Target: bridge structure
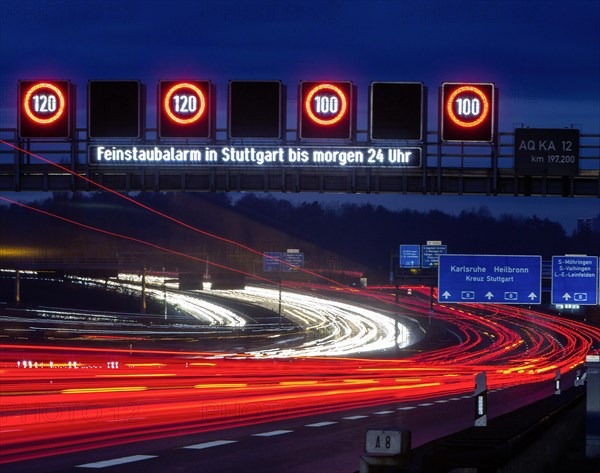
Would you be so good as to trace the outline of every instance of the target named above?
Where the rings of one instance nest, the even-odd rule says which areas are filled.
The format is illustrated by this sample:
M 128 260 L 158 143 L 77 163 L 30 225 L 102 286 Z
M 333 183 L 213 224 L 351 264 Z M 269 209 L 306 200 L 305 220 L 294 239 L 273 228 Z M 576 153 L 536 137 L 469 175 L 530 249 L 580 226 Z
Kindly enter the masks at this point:
M 96 184 L 121 192 L 153 191 L 186 192 L 305 192 L 363 194 L 397 194 L 523 196 L 600 197 L 600 134 L 580 134 L 576 169 L 565 173 L 530 170 L 524 172 L 519 167 L 514 131 L 497 133 L 497 139 L 489 143 L 445 142 L 437 131 L 428 131 L 421 142 L 382 144 L 373 145 L 367 138 L 367 132 L 358 130 L 353 140 L 335 148 L 339 152 L 357 153 L 396 152 L 405 153 L 406 149 L 417 149 L 420 158 L 415 166 L 372 166 L 354 165 L 348 161 L 345 165 L 314 165 L 270 163 L 263 165 L 247 158 L 226 164 L 153 163 L 129 160 L 113 165 L 103 165 L 93 160 L 92 151 L 101 145 L 105 148 L 120 151 L 119 144 L 97 142 L 89 137 L 86 129 L 77 128 L 71 139 L 61 141 L 46 139 L 21 139 L 15 129 L 0 129 L 0 192 L 84 192 L 101 190 Z M 290 153 L 307 147 L 296 138 L 296 130 L 287 130 L 283 138 L 270 146 L 271 151 L 265 151 L 263 144 L 250 140 L 232 140 L 224 136 L 226 130 L 217 130 L 214 141 L 201 147 L 207 150 L 234 150 L 248 153 Z M 128 143 L 128 148 L 174 150 L 191 146 L 188 141 L 160 141 L 156 129 L 146 129 L 142 139 Z M 325 156 L 330 158 L 335 151 L 325 151 Z M 544 147 L 540 141 L 530 145 Z

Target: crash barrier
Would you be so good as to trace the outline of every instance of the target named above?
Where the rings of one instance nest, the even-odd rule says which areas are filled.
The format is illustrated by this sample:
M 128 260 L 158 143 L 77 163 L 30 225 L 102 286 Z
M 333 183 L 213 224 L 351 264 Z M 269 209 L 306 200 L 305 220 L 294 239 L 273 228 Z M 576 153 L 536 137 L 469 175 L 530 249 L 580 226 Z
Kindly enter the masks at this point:
M 562 457 L 578 435 L 584 436 L 586 407 L 585 388 L 577 387 L 565 391 L 559 396 L 552 396 L 508 414 L 489 420 L 486 426 L 476 426 L 429 443 L 414 449 L 410 449 L 410 432 L 398 429 L 400 439 L 396 441 L 392 430 L 370 431 L 367 435 L 367 448 L 370 440 L 372 448 L 375 437 L 379 439 L 379 445 L 384 446 L 389 437 L 388 446 L 399 446 L 393 454 L 382 454 L 372 450 L 360 458 L 360 473 L 468 473 L 502 473 L 515 472 L 540 473 L 550 471 Z

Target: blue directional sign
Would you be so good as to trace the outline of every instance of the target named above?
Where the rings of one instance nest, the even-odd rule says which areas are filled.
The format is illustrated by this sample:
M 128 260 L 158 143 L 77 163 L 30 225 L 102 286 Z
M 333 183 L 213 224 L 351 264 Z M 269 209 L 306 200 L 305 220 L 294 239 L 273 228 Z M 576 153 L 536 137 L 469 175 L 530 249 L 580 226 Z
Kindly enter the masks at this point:
M 304 267 L 304 253 L 298 252 L 287 252 L 282 254 L 282 260 L 285 262 L 282 265 L 282 271 L 287 272 L 298 271 L 299 269 Z
M 598 303 L 598 257 L 594 256 L 552 256 L 551 301 L 552 304 L 565 304 L 594 305 Z
M 439 258 L 438 281 L 438 301 L 452 303 L 490 303 L 513 304 L 541 304 L 541 256 L 499 255 L 459 255 L 441 254 Z
M 423 245 L 422 248 L 422 268 L 431 268 L 439 266 L 439 255 L 447 253 L 447 245 Z
M 400 245 L 399 250 L 399 264 L 400 268 L 420 268 L 420 257 L 421 245 Z
M 272 271 L 281 271 L 282 267 L 282 262 L 281 264 L 282 256 L 282 252 L 265 252 L 263 258 L 263 271 L 267 272 Z

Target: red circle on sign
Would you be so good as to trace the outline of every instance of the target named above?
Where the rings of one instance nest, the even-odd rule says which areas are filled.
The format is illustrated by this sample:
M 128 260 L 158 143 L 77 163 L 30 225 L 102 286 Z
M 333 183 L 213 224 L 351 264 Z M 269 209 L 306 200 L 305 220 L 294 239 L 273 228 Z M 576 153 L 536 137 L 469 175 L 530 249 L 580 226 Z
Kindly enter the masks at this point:
M 332 84 L 319 84 L 311 89 L 307 95 L 304 104 L 306 113 L 312 121 L 318 124 L 327 126 L 332 125 L 340 121 L 346 114 L 348 106 L 346 96 L 340 88 Z M 323 119 L 316 116 L 312 109 L 311 103 L 314 96 L 319 92 L 325 90 L 331 91 L 336 95 L 337 95 L 341 103 L 340 109 L 335 115 L 328 119 Z
M 23 100 L 23 107 L 26 114 L 30 119 L 37 123 L 45 125 L 52 123 L 59 119 L 64 113 L 66 106 L 66 100 L 61 90 L 53 84 L 44 82 L 33 85 L 27 92 Z M 46 118 L 41 118 L 30 108 L 30 101 L 33 94 L 37 91 L 47 89 L 51 91 L 58 101 L 58 106 L 56 111 L 51 115 Z
M 453 91 L 448 98 L 446 105 L 447 114 L 452 121 L 459 126 L 469 128 L 477 126 L 485 120 L 489 114 L 490 106 L 488 98 L 482 90 L 473 86 L 462 86 Z M 465 121 L 456 116 L 454 112 L 454 104 L 456 97 L 465 92 L 469 92 L 477 96 L 482 101 L 483 109 L 477 119 L 473 121 Z
M 164 98 L 163 107 L 169 118 L 174 122 L 185 125 L 193 123 L 200 119 L 206 110 L 206 97 L 200 88 L 193 84 L 189 83 L 179 83 L 170 88 Z M 170 100 L 173 94 L 180 89 L 187 89 L 192 91 L 199 98 L 200 105 L 196 113 L 188 118 L 182 118 L 179 116 L 171 109 Z

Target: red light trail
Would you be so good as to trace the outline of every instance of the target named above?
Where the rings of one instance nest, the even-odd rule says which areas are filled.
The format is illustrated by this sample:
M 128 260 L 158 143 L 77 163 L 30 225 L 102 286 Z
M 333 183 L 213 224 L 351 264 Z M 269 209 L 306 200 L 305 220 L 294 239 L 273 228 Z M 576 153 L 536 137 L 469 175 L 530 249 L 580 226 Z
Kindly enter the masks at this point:
M 126 195 L 122 194 L 87 177 L 77 173 L 69 168 L 53 162 L 37 154 L 31 152 L 8 142 L 0 139 L 0 142 L 12 148 L 53 166 L 61 170 L 87 182 L 103 190 L 119 197 L 158 216 L 192 231 L 240 248 L 262 257 L 267 257 L 287 266 L 293 266 L 286 262 L 271 256 L 267 256 L 262 252 L 243 244 L 227 238 L 211 233 L 188 224 L 165 213 L 161 212 Z M 342 284 L 306 269 L 297 267 L 296 269 L 313 276 L 317 277 L 330 283 L 342 286 Z
M 37 208 L 5 197 L 0 196 L 0 200 L 16 205 L 65 222 L 77 226 L 113 237 L 127 240 L 157 249 L 174 255 L 183 257 L 223 269 L 245 275 L 254 279 L 261 280 L 275 285 L 275 282 L 265 278 L 230 267 L 226 266 L 200 258 L 152 243 L 145 240 L 110 231 L 97 227 L 85 224 L 65 217 L 46 211 Z
M 584 356 L 599 349 L 600 329 L 540 312 L 517 307 L 486 305 L 450 306 L 435 304 L 435 317 L 452 324 L 459 336 L 453 346 L 400 359 L 315 358 L 270 359 L 235 355 L 169 351 L 95 349 L 89 348 L 1 345 L 2 394 L 2 463 L 130 442 L 252 424 L 378 405 L 403 402 L 472 392 L 475 373 L 487 372 L 489 390 L 553 380 L 557 370 L 563 374 L 582 364 Z M 425 317 L 428 312 L 427 291 L 415 287 L 412 297 L 401 301 Z M 39 368 L 30 368 L 29 360 L 34 361 Z
M 434 304 L 436 318 L 453 325 L 457 340 L 452 346 L 395 360 L 336 358 L 296 358 L 277 360 L 267 358 L 174 351 L 94 349 L 90 348 L 0 345 L 0 373 L 2 377 L 0 432 L 2 447 L 0 463 L 4 463 L 129 442 L 225 428 L 363 407 L 472 392 L 475 373 L 487 372 L 489 389 L 553 380 L 556 370 L 563 374 L 582 364 L 584 356 L 599 349 L 600 329 L 516 306 L 474 305 L 460 306 Z M 412 296 L 395 305 L 392 295 L 368 291 L 352 291 L 427 317 L 429 312 L 428 289 L 414 288 Z M 21 150 L 158 215 L 190 229 L 261 255 L 257 250 L 193 227 L 32 153 Z M 138 239 L 86 225 L 0 196 L 4 200 L 83 228 L 132 241 L 185 257 L 191 256 Z

